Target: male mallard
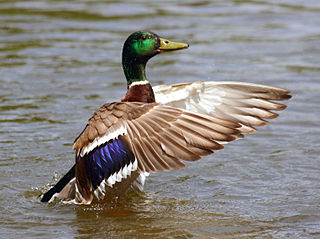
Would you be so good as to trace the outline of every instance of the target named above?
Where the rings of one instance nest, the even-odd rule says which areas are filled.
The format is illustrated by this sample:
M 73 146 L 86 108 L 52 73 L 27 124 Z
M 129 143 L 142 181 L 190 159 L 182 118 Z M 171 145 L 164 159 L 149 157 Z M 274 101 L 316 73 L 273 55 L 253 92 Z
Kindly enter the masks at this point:
M 42 196 L 41 202 L 51 202 L 57 197 L 69 202 L 81 204 L 89 204 L 94 200 L 100 200 L 111 194 L 122 194 L 129 189 L 142 190 L 146 176 L 152 172 L 183 168 L 185 164 L 180 160 L 196 161 L 202 156 L 211 154 L 215 150 L 223 149 L 222 144 L 241 138 L 244 134 L 256 132 L 255 126 L 260 126 L 268 123 L 263 119 L 271 119 L 277 117 L 271 110 L 282 110 L 287 107 L 282 104 L 272 102 L 271 100 L 286 100 L 291 97 L 288 90 L 261 85 L 236 82 L 202 82 L 186 83 L 152 88 L 145 74 L 145 67 L 148 60 L 159 53 L 188 48 L 188 44 L 172 42 L 161 38 L 152 32 L 143 32 L 139 31 L 130 35 L 124 44 L 122 58 L 123 69 L 127 80 L 128 88 L 126 95 L 118 102 L 105 104 L 95 112 L 82 132 L 75 140 L 73 148 L 76 152 L 75 159 L 75 164 L 67 174 L 52 188 Z

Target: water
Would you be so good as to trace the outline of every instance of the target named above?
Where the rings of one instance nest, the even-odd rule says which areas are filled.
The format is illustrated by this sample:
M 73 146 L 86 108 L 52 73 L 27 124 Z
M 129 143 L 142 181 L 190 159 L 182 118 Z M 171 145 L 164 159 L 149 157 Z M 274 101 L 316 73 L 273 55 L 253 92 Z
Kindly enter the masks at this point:
M 320 232 L 320 119 L 320 85 L 319 81 L 320 33 L 320 2 L 296 0 L 235 1 L 88 1 L 53 1 L 47 0 L 23 1 L 1 0 L 0 5 L 0 198 L 0 238 L 231 238 L 320 238 Z M 121 67 L 121 46 L 131 32 L 141 29 L 149 29 L 168 39 L 190 43 L 190 49 L 156 57 L 148 64 L 148 77 L 154 85 L 203 80 L 227 80 L 260 83 L 291 89 L 293 96 L 286 110 L 269 125 L 260 129 L 259 133 L 228 145 L 226 149 L 195 163 L 189 163 L 186 169 L 164 173 L 157 173 L 150 176 L 145 188 L 145 193 L 133 193 L 124 198 L 107 200 L 104 204 L 81 206 L 40 203 L 37 196 L 62 176 L 74 162 L 72 147 L 73 140 L 79 134 L 94 111 L 103 103 L 117 100 L 125 94 L 126 86 Z

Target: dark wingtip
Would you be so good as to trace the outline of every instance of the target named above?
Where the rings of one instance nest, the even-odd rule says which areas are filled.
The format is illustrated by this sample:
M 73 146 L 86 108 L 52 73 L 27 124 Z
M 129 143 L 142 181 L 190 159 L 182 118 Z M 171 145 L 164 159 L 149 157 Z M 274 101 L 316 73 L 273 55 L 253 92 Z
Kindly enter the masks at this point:
M 65 186 L 65 185 L 69 183 L 71 179 L 75 177 L 75 165 L 61 178 L 58 183 L 48 191 L 42 195 L 38 196 L 41 197 L 40 201 L 43 202 L 49 202 L 54 194 L 57 193 L 59 193 Z
M 41 202 L 49 202 L 49 201 L 52 197 L 56 191 L 52 189 L 54 189 L 54 187 L 52 188 L 47 192 L 45 194 L 38 196 L 40 197 L 41 197 L 40 203 Z
M 290 94 L 284 96 L 285 101 L 286 100 L 290 99 L 291 97 L 292 99 L 292 95 L 288 95 Z
M 290 96 L 290 91 L 289 91 L 284 94 L 280 95 L 280 98 L 278 99 L 275 100 L 288 100 L 293 97 L 292 96 L 291 94 Z

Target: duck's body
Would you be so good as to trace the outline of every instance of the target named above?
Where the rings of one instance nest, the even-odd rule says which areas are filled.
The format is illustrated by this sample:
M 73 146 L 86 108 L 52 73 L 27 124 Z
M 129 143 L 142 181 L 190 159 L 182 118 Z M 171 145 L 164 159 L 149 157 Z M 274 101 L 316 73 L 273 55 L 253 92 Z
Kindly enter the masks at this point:
M 149 59 L 160 52 L 188 48 L 187 44 L 170 42 L 148 32 L 136 32 L 131 35 L 125 43 L 123 50 L 123 66 L 128 84 L 128 91 L 121 101 L 103 105 L 89 120 L 87 126 L 75 141 L 73 148 L 76 152 L 76 162 L 70 171 L 51 189 L 43 195 L 41 201 L 49 202 L 59 198 L 72 203 L 89 204 L 94 200 L 100 200 L 109 195 L 117 195 L 125 193 L 128 189 L 142 190 L 146 176 L 152 172 L 183 168 L 185 164 L 180 160 L 196 161 L 202 156 L 211 154 L 215 150 L 223 149 L 222 144 L 241 138 L 246 134 L 257 131 L 254 127 L 266 124 L 265 120 L 277 117 L 271 110 L 283 110 L 286 106 L 282 104 L 271 102 L 271 100 L 285 100 L 290 98 L 289 91 L 278 88 L 254 84 L 231 82 L 202 82 L 186 83 L 168 86 L 160 86 L 152 88 L 145 75 L 145 65 Z

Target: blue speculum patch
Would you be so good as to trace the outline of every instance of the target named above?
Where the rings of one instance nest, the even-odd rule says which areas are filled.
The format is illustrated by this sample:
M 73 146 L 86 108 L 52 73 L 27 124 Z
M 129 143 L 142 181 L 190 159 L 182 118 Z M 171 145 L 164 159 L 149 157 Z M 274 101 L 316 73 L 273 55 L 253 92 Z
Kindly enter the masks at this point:
M 115 173 L 119 172 L 121 168 L 134 162 L 135 158 L 134 155 L 125 142 L 124 142 L 119 138 L 110 141 L 104 144 L 97 147 L 88 154 L 81 158 L 84 161 L 86 173 L 92 184 L 94 191 L 99 186 L 102 181 L 110 176 Z

